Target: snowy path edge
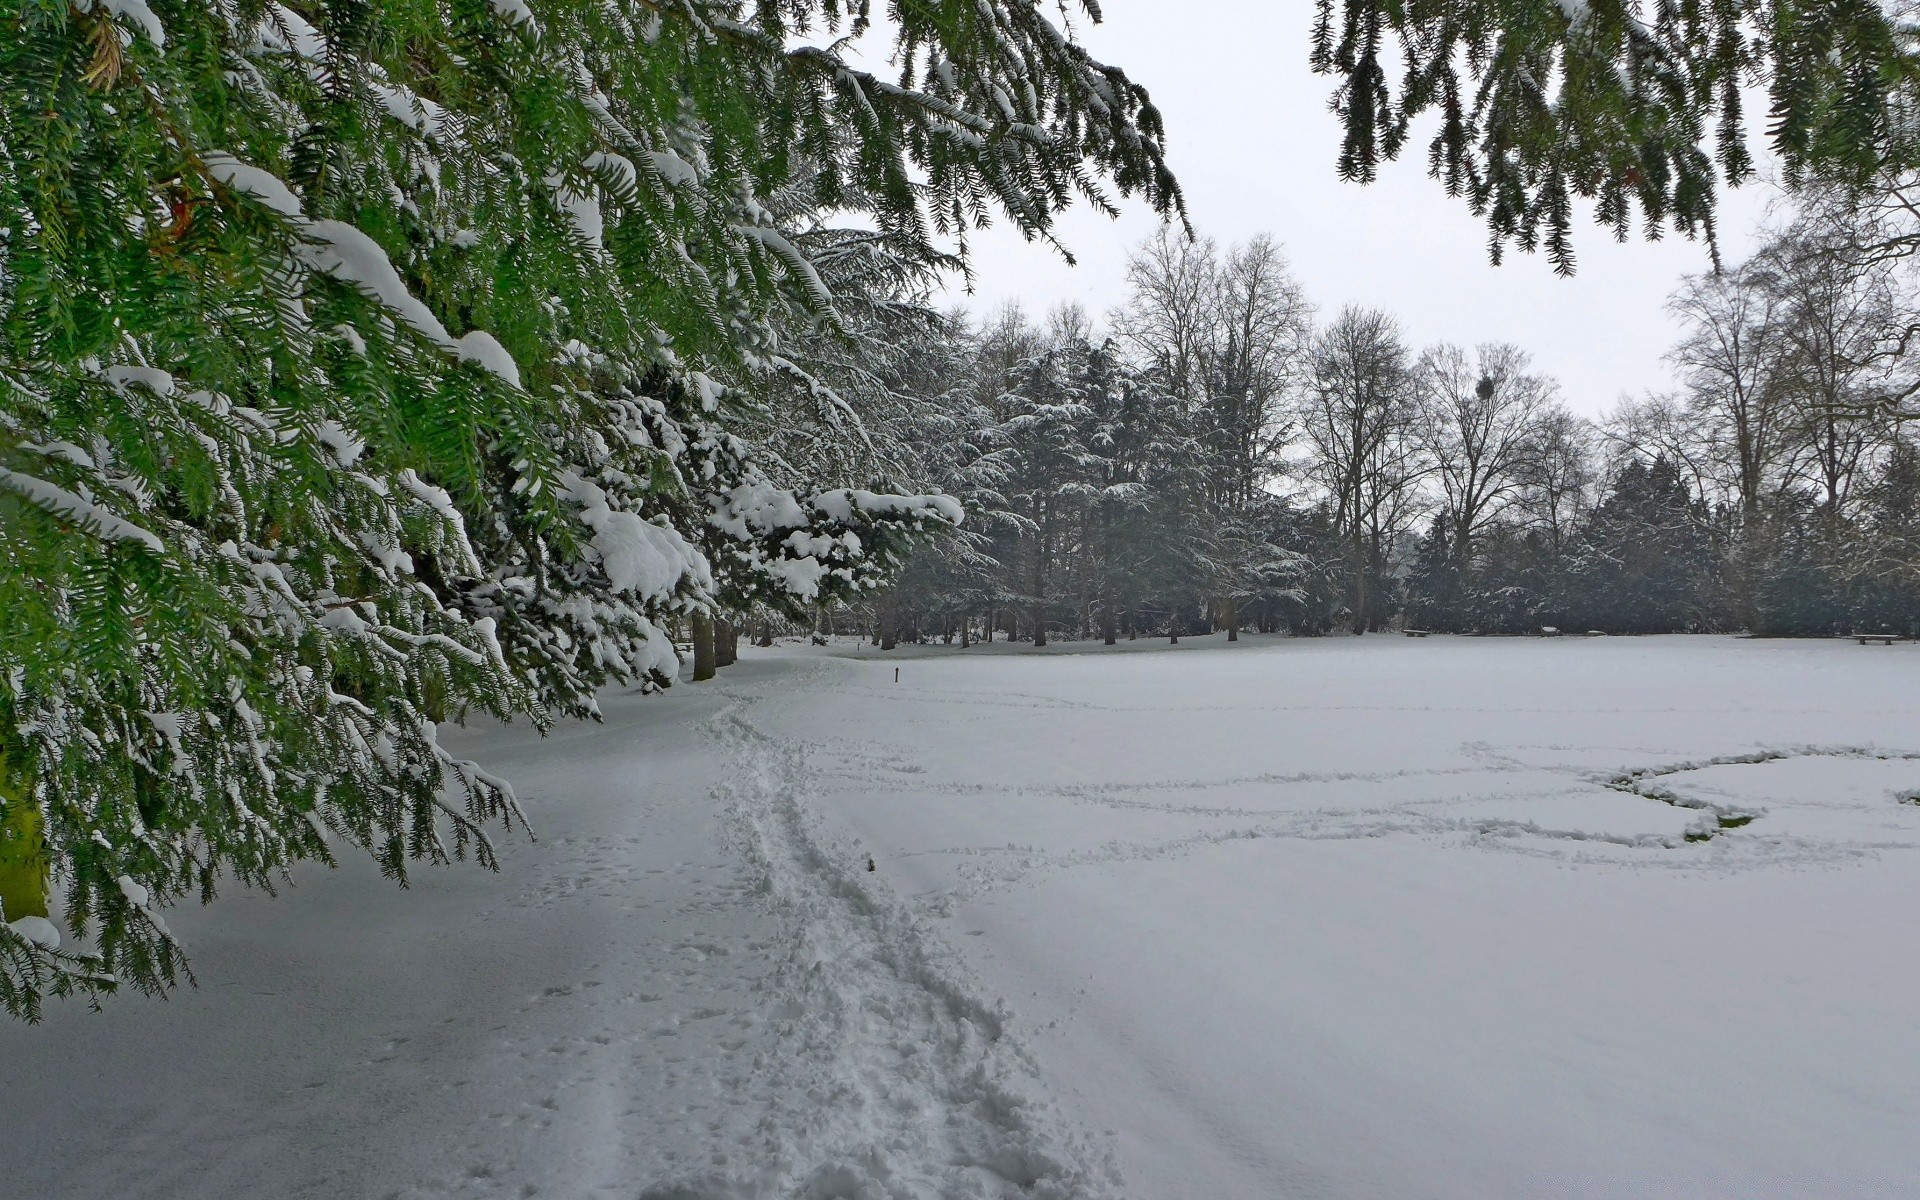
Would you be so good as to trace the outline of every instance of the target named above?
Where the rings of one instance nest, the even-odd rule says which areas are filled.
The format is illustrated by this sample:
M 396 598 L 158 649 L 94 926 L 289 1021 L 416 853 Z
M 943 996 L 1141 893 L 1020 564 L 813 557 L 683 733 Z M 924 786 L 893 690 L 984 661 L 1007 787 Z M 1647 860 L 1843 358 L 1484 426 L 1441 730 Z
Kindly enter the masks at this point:
M 765 732 L 750 719 L 769 694 L 744 691 L 706 724 L 727 773 L 716 789 L 729 845 L 781 922 L 786 955 L 767 978 L 762 1004 L 775 1026 L 776 1044 L 763 1085 L 770 1109 L 758 1130 L 760 1145 L 742 1148 L 743 1169 L 666 1183 L 643 1192 L 640 1200 L 746 1200 L 763 1197 L 1027 1197 L 1050 1200 L 1122 1196 L 1111 1150 L 1074 1125 L 1047 1097 L 1033 1059 L 1008 1028 L 1009 1009 L 985 997 L 963 960 L 934 927 L 876 873 L 856 844 L 828 836 L 810 799 L 812 776 L 805 747 Z M 795 694 L 795 681 L 785 679 L 779 693 Z M 810 675 L 828 673 L 826 664 L 811 664 Z

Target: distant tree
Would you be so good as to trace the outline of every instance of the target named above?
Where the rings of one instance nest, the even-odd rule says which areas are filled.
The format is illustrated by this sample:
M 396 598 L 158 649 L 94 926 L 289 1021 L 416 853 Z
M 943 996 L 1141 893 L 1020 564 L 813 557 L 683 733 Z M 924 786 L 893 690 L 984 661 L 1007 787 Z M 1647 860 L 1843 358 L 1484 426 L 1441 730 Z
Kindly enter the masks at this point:
M 1909 636 L 1920 636 L 1920 450 L 1903 441 L 1894 447 L 1875 479 L 1864 490 L 1858 510 L 1858 531 L 1848 569 L 1851 623 L 1858 629 L 1898 631 Z
M 1209 240 L 1178 245 L 1165 229 L 1135 249 L 1129 260 L 1130 299 L 1112 316 L 1119 344 L 1140 368 L 1151 368 L 1171 394 L 1189 409 L 1192 426 L 1203 440 L 1205 453 L 1203 501 L 1208 518 L 1205 578 L 1198 583 L 1215 620 L 1233 640 L 1238 634 L 1241 604 L 1259 592 L 1268 563 L 1261 530 L 1269 497 L 1266 487 L 1279 472 L 1287 431 L 1285 404 L 1304 378 L 1311 341 L 1312 309 L 1277 243 L 1263 235 L 1222 252 Z
M 1744 517 L 1756 521 L 1763 499 L 1779 485 L 1788 439 L 1784 368 L 1783 296 L 1762 271 L 1745 267 L 1687 277 L 1669 300 L 1669 312 L 1682 323 L 1682 338 L 1668 355 L 1686 390 L 1686 401 L 1711 439 Z
M 1616 472 L 1607 495 L 1585 521 L 1571 548 L 1563 580 L 1570 590 L 1565 605 L 1584 625 L 1614 633 L 1663 633 L 1711 628 L 1714 558 L 1705 509 L 1668 458 L 1656 457 L 1649 464 L 1631 458 Z
M 1576 527 L 1595 500 L 1596 472 L 1595 430 L 1590 422 L 1556 406 L 1543 411 L 1532 424 L 1528 446 L 1521 459 L 1518 486 L 1509 513 L 1521 527 L 1543 534 L 1549 554 L 1557 557 L 1564 551 Z
M 1472 357 L 1460 347 L 1442 344 L 1423 352 L 1413 375 L 1420 402 L 1414 434 L 1424 449 L 1454 543 L 1452 557 L 1464 567 L 1472 562 L 1475 536 L 1489 523 L 1499 518 L 1505 505 L 1517 495 L 1527 480 L 1529 461 L 1539 444 L 1538 424 L 1549 413 L 1558 391 L 1556 382 L 1531 371 L 1528 355 L 1513 344 L 1483 344 Z
M 1843 515 L 1851 501 L 1852 481 L 1882 443 L 1888 424 L 1915 386 L 1915 372 L 1907 356 L 1911 305 L 1902 298 L 1891 263 L 1858 259 L 1845 252 L 1852 230 L 1813 216 L 1802 218 L 1766 245 L 1749 267 L 1775 299 L 1782 355 L 1780 383 L 1796 455 L 1795 474 L 1812 485 L 1827 517 Z
M 1457 552 L 1458 544 L 1450 525 L 1451 515 L 1443 511 L 1434 516 L 1416 548 L 1406 582 L 1406 618 L 1411 627 L 1446 632 L 1458 632 L 1467 627 L 1467 585 Z
M 1753 632 L 1765 636 L 1825 636 L 1844 631 L 1851 624 L 1845 576 L 1851 530 L 1843 519 L 1835 519 L 1819 500 L 1799 492 L 1786 492 L 1768 501 L 1769 555 L 1760 568 L 1753 595 Z
M 1384 312 L 1349 305 L 1320 333 L 1314 344 L 1311 382 L 1301 402 L 1299 424 L 1311 456 L 1306 467 L 1311 478 L 1325 492 L 1345 547 L 1350 585 L 1348 600 L 1353 631 L 1359 634 L 1377 626 L 1386 614 L 1381 595 L 1386 555 L 1412 516 L 1415 483 L 1423 474 L 1412 432 L 1417 411 L 1407 350 L 1394 320 Z

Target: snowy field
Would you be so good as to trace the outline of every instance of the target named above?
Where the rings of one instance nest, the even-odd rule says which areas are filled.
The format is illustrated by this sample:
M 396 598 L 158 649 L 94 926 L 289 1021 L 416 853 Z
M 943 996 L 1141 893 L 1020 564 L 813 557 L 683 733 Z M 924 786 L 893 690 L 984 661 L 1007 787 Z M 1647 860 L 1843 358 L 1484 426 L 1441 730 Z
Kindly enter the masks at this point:
M 169 919 L 188 942 L 201 985 L 162 1002 L 122 996 L 100 1014 L 60 1008 L 39 1028 L 0 1026 L 0 1195 L 27 1197 L 599 1197 L 652 1200 L 1129 1196 L 1139 1200 L 1265 1200 L 1282 1197 L 1915 1196 L 1920 1178 L 1920 647 L 1688 638 L 1517 640 L 1375 637 L 1060 650 L 753 650 L 717 683 L 609 702 L 606 726 L 464 732 L 458 741 L 519 784 L 540 840 L 511 839 L 501 875 L 431 870 L 400 894 L 363 863 L 301 873 L 279 898 L 239 894 Z

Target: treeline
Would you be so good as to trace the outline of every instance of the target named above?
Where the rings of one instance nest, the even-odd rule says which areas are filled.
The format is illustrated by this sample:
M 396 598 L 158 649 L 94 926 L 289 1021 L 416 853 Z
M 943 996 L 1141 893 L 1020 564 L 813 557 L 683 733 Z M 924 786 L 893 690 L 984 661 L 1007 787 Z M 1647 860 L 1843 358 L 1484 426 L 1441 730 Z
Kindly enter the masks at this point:
M 1912 441 L 1916 374 L 1907 347 L 1917 306 L 1899 255 L 1860 221 L 1812 204 L 1743 265 L 1687 280 L 1670 301 L 1682 334 L 1672 351 L 1673 389 L 1622 402 L 1600 421 L 1578 417 L 1517 345 L 1412 347 L 1390 313 L 1356 306 L 1318 315 L 1270 239 L 1227 248 L 1166 234 L 1138 248 L 1130 262 L 1131 297 L 1096 330 L 1082 310 L 1063 307 L 1037 323 L 1010 306 L 975 327 L 957 315 L 929 325 L 906 353 L 929 382 L 895 431 L 922 486 L 957 496 L 969 515 L 963 530 L 922 548 L 893 588 L 843 615 L 881 640 L 1116 639 L 1250 629 L 1312 635 L 1398 626 L 1493 635 L 1547 626 L 1622 633 L 1747 630 L 1766 635 L 1821 635 L 1865 628 L 1920 635 L 1920 455 Z

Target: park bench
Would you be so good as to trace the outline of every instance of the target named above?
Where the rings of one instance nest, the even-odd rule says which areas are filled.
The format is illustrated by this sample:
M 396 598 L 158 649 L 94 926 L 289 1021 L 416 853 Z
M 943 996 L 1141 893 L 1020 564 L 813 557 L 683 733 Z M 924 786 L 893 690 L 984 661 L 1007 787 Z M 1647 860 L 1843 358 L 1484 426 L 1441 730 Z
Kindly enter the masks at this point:
M 1889 633 L 1855 633 L 1850 635 L 1862 646 L 1875 642 L 1890 646 L 1897 641 L 1908 640 L 1898 635 Z
M 1429 636 L 1430 631 L 1419 629 L 1408 628 L 1404 630 L 1405 636 L 1412 637 L 1424 638 Z

